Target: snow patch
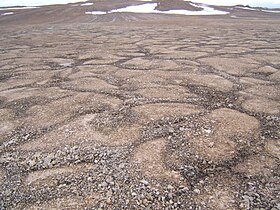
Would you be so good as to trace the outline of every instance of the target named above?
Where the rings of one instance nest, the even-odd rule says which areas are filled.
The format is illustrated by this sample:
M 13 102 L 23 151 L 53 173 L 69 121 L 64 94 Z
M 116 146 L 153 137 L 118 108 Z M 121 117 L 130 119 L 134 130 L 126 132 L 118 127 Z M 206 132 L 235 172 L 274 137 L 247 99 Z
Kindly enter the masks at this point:
M 238 9 L 249 10 L 254 11 L 258 11 L 258 9 L 256 9 L 248 7 L 234 7 Z
M 112 10 L 108 12 L 107 13 L 121 13 L 125 12 L 130 13 L 148 13 L 163 14 L 167 14 L 186 15 L 224 15 L 229 13 L 225 11 L 216 10 L 213 8 L 209 7 L 206 5 L 196 5 L 194 6 L 199 7 L 203 9 L 204 10 L 198 11 L 194 11 L 186 10 L 180 9 L 182 10 L 172 10 L 164 11 L 156 10 L 158 3 L 147 3 L 145 4 L 128 6 L 123 8 L 115 9 Z M 105 13 L 107 12 L 97 11 L 89 11 L 85 13 L 88 14 L 107 14 Z
M 102 11 L 88 11 L 84 13 L 86 14 L 99 15 L 106 14 L 106 12 Z
M 84 3 L 80 5 L 82 6 L 90 6 L 94 4 L 91 2 L 87 2 L 89 3 Z
M 0 8 L 0 11 L 7 10 L 18 10 L 29 9 L 33 9 L 38 8 L 40 7 L 33 7 L 29 6 L 31 7 L 28 6 L 26 7 L 14 7 L 4 8 Z
M 264 12 L 275 13 L 280 13 L 280 11 L 276 10 L 260 10 Z
M 148 3 L 139 5 L 128 6 L 124 8 L 114 9 L 109 12 L 110 13 L 122 12 L 135 13 L 154 13 L 158 10 L 155 10 L 155 9 L 158 4 L 159 3 Z
M 12 12 L 9 12 L 1 14 L 1 16 L 11 15 L 15 14 Z

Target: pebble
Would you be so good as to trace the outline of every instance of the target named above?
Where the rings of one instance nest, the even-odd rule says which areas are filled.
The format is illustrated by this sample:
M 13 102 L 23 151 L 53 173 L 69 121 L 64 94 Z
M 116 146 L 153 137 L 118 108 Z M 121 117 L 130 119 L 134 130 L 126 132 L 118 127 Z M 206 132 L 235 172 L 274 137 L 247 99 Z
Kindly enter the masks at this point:
M 170 201 L 173 197 L 173 193 L 168 193 L 167 197 Z
M 214 142 L 210 142 L 209 145 L 209 147 L 213 147 L 214 146 Z
M 131 193 L 132 196 L 136 196 L 138 194 L 134 192 Z
M 36 161 L 34 160 L 30 160 L 26 163 L 31 167 L 34 167 L 36 165 Z
M 121 169 L 125 168 L 125 164 L 123 163 L 122 162 L 119 166 L 119 169 Z
M 43 159 L 43 166 L 45 167 L 52 166 L 52 162 L 54 159 L 54 155 L 51 154 L 49 155 Z
M 114 179 L 113 178 L 109 176 L 109 177 L 106 178 L 106 182 L 109 183 L 113 182 Z
M 198 189 L 194 189 L 193 192 L 197 194 L 200 194 L 200 190 Z
M 102 182 L 101 184 L 101 188 L 102 187 L 104 188 L 108 186 L 107 182 Z
M 169 133 L 174 133 L 176 131 L 172 128 L 170 128 L 169 131 Z
M 145 185 L 148 185 L 149 183 L 149 182 L 145 180 L 141 180 L 140 182 Z
M 107 204 L 110 205 L 112 204 L 112 202 L 111 198 L 107 198 L 106 201 Z

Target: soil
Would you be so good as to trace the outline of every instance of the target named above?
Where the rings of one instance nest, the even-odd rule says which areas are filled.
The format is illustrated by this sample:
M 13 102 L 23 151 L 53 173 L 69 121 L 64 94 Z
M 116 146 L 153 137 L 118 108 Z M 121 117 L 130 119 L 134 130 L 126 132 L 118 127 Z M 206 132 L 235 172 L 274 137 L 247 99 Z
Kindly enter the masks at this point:
M 64 5 L 46 6 L 29 10 L 10 10 L 16 14 L 0 16 L 0 190 L 0 209 L 217 209 L 280 209 L 280 142 L 280 50 L 280 14 L 276 13 L 246 10 L 233 7 L 214 7 L 231 13 L 226 15 L 200 16 L 123 13 L 116 13 L 101 15 L 87 15 L 85 11 L 98 10 L 104 11 L 144 2 L 136 1 L 97 1 L 92 5 L 81 7 L 79 3 Z M 171 3 L 163 0 L 157 10 L 180 9 L 198 10 L 187 2 L 177 0 Z

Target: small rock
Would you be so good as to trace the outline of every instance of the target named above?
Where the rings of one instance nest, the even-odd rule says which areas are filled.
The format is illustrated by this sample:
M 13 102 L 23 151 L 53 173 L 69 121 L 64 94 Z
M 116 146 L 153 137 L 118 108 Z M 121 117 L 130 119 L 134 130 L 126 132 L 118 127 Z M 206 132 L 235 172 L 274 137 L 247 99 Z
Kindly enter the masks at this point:
M 145 185 L 148 185 L 149 183 L 149 182 L 145 180 L 141 180 L 140 182 Z
M 214 146 L 214 142 L 210 142 L 209 145 L 209 147 L 213 147 Z
M 193 191 L 195 192 L 193 193 L 200 194 L 200 190 L 198 189 L 194 189 Z
M 26 163 L 31 167 L 34 167 L 36 165 L 36 161 L 32 160 L 30 160 Z
M 169 185 L 167 187 L 168 190 L 172 190 L 173 188 L 173 186 Z
M 72 63 L 62 63 L 58 65 L 61 65 L 59 66 L 66 67 L 71 67 L 72 65 Z
M 107 198 L 106 203 L 109 205 L 113 204 L 112 203 L 111 198 Z
M 154 200 L 152 195 L 150 194 L 149 194 L 146 196 L 147 200 L 151 201 Z
M 176 131 L 172 128 L 170 128 L 169 131 L 169 133 L 174 133 Z
M 208 134 L 210 134 L 212 131 L 209 129 L 204 129 L 204 132 Z
M 109 176 L 109 177 L 106 178 L 106 182 L 109 183 L 113 182 L 113 178 Z
M 108 198 L 112 197 L 113 193 L 110 189 L 106 194 L 106 195 Z
M 134 192 L 131 193 L 132 196 L 136 196 L 137 194 Z
M 43 166 L 46 167 L 54 165 L 52 163 L 52 162 L 54 159 L 54 155 L 53 154 L 49 154 L 48 156 L 44 158 L 43 162 Z
M 108 186 L 107 182 L 103 182 L 102 181 L 101 186 L 105 188 L 106 187 Z
M 173 197 L 173 193 L 168 193 L 167 197 L 170 201 Z
M 122 162 L 119 166 L 119 169 L 121 169 L 125 168 L 125 164 L 123 163 Z
M 205 182 L 202 180 L 199 181 L 200 184 L 204 184 Z

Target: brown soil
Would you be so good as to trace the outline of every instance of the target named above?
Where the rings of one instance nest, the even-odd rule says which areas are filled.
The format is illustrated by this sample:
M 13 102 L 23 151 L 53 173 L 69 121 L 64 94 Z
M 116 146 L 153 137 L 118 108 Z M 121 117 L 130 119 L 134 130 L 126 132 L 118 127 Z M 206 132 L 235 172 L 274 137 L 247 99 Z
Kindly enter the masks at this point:
M 214 209 L 278 209 L 280 204 L 279 190 L 280 160 L 280 115 L 280 92 L 279 13 L 243 10 L 233 7 L 214 7 L 231 12 L 227 15 L 199 16 L 123 13 L 114 13 L 102 15 L 85 15 L 86 11 L 97 10 L 107 11 L 133 4 L 144 4 L 139 1 L 106 0 L 82 7 L 80 3 L 48 6 L 27 10 L 10 10 L 16 14 L 8 16 L 0 15 L 0 168 L 0 209 Z M 159 10 L 184 9 L 199 10 L 186 1 L 160 1 Z
M 134 155 L 131 160 L 133 164 L 135 164 L 140 168 L 140 172 L 147 176 L 147 177 L 151 177 L 159 179 L 166 179 L 175 182 L 179 180 L 180 176 L 177 171 L 172 171 L 165 166 L 164 161 L 164 152 L 166 148 L 166 140 L 164 139 L 155 139 L 157 140 L 150 141 L 139 146 L 136 150 Z

